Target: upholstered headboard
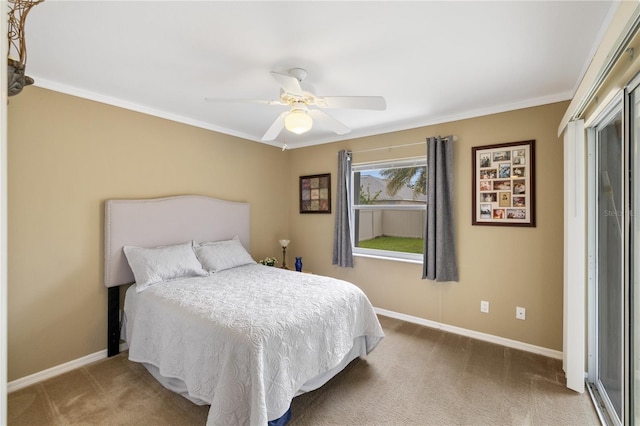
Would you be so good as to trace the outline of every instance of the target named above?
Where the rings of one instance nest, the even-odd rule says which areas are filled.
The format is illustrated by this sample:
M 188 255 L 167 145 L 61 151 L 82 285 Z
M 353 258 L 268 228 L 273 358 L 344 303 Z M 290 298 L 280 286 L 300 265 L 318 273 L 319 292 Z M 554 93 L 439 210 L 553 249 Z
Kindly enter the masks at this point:
M 152 247 L 161 245 L 176 244 L 191 240 L 202 241 L 213 241 L 229 239 L 237 235 L 245 248 L 249 251 L 250 235 L 250 208 L 249 203 L 233 202 L 202 196 L 186 195 L 153 199 L 126 199 L 108 200 L 105 205 L 105 287 L 112 287 L 134 282 L 133 274 L 124 255 L 122 248 L 126 245 L 144 247 Z

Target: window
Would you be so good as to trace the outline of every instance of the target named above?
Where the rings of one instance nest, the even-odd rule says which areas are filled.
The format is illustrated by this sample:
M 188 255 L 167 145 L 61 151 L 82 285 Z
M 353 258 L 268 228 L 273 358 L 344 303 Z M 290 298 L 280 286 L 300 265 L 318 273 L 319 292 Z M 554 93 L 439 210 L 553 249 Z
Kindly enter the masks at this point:
M 423 260 L 426 205 L 426 157 L 371 163 L 352 164 L 351 213 L 350 220 L 354 255 L 390 258 L 419 262 Z

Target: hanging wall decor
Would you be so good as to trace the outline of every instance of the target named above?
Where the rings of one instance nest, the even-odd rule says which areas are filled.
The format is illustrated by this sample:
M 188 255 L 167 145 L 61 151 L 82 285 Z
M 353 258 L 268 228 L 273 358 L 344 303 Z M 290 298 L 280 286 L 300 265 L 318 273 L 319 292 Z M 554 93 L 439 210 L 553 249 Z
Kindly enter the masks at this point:
M 534 176 L 535 140 L 524 141 L 476 147 L 472 147 L 472 167 L 473 171 L 472 194 L 472 225 L 509 226 L 535 227 L 535 181 Z
M 327 174 L 312 175 L 300 177 L 300 213 L 331 213 L 331 176 L 328 172 Z
M 33 79 L 25 75 L 27 55 L 25 36 L 25 24 L 27 15 L 31 8 L 45 0 L 8 0 L 10 7 L 8 21 L 8 40 L 9 44 L 8 53 L 8 96 L 13 96 L 19 94 L 25 86 L 35 83 Z

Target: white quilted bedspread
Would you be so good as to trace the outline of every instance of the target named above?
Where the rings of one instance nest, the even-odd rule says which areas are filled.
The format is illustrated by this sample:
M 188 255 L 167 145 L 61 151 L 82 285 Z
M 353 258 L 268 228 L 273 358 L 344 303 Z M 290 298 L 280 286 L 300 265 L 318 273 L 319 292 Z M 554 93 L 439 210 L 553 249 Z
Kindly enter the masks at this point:
M 374 349 L 384 335 L 371 304 L 363 292 L 354 285 L 341 280 L 254 264 L 222 271 L 207 277 L 188 278 L 154 285 L 137 295 L 133 312 L 129 302 L 125 301 L 126 331 L 130 360 L 154 364 L 163 376 L 178 378 L 186 383 L 189 394 L 211 404 L 207 425 L 266 425 L 267 421 L 279 418 L 286 412 L 297 390 L 310 379 L 336 366 L 349 351 L 355 338 L 365 335 L 367 353 Z

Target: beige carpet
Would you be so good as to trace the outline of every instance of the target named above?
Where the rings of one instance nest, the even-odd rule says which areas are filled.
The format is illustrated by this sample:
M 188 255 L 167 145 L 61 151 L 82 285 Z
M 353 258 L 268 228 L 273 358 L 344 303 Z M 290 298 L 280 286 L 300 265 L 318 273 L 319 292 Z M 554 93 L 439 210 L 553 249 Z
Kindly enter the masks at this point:
M 577 394 L 564 387 L 565 380 L 560 361 L 380 316 L 387 338 L 365 359 L 356 360 L 335 378 L 320 389 L 295 398 L 292 404 L 293 418 L 289 426 L 319 425 L 599 425 L 598 418 L 587 394 Z M 8 424 L 14 425 L 205 425 L 209 406 L 199 407 L 163 388 L 139 365 L 128 361 L 124 353 L 9 394 L 8 399 Z

